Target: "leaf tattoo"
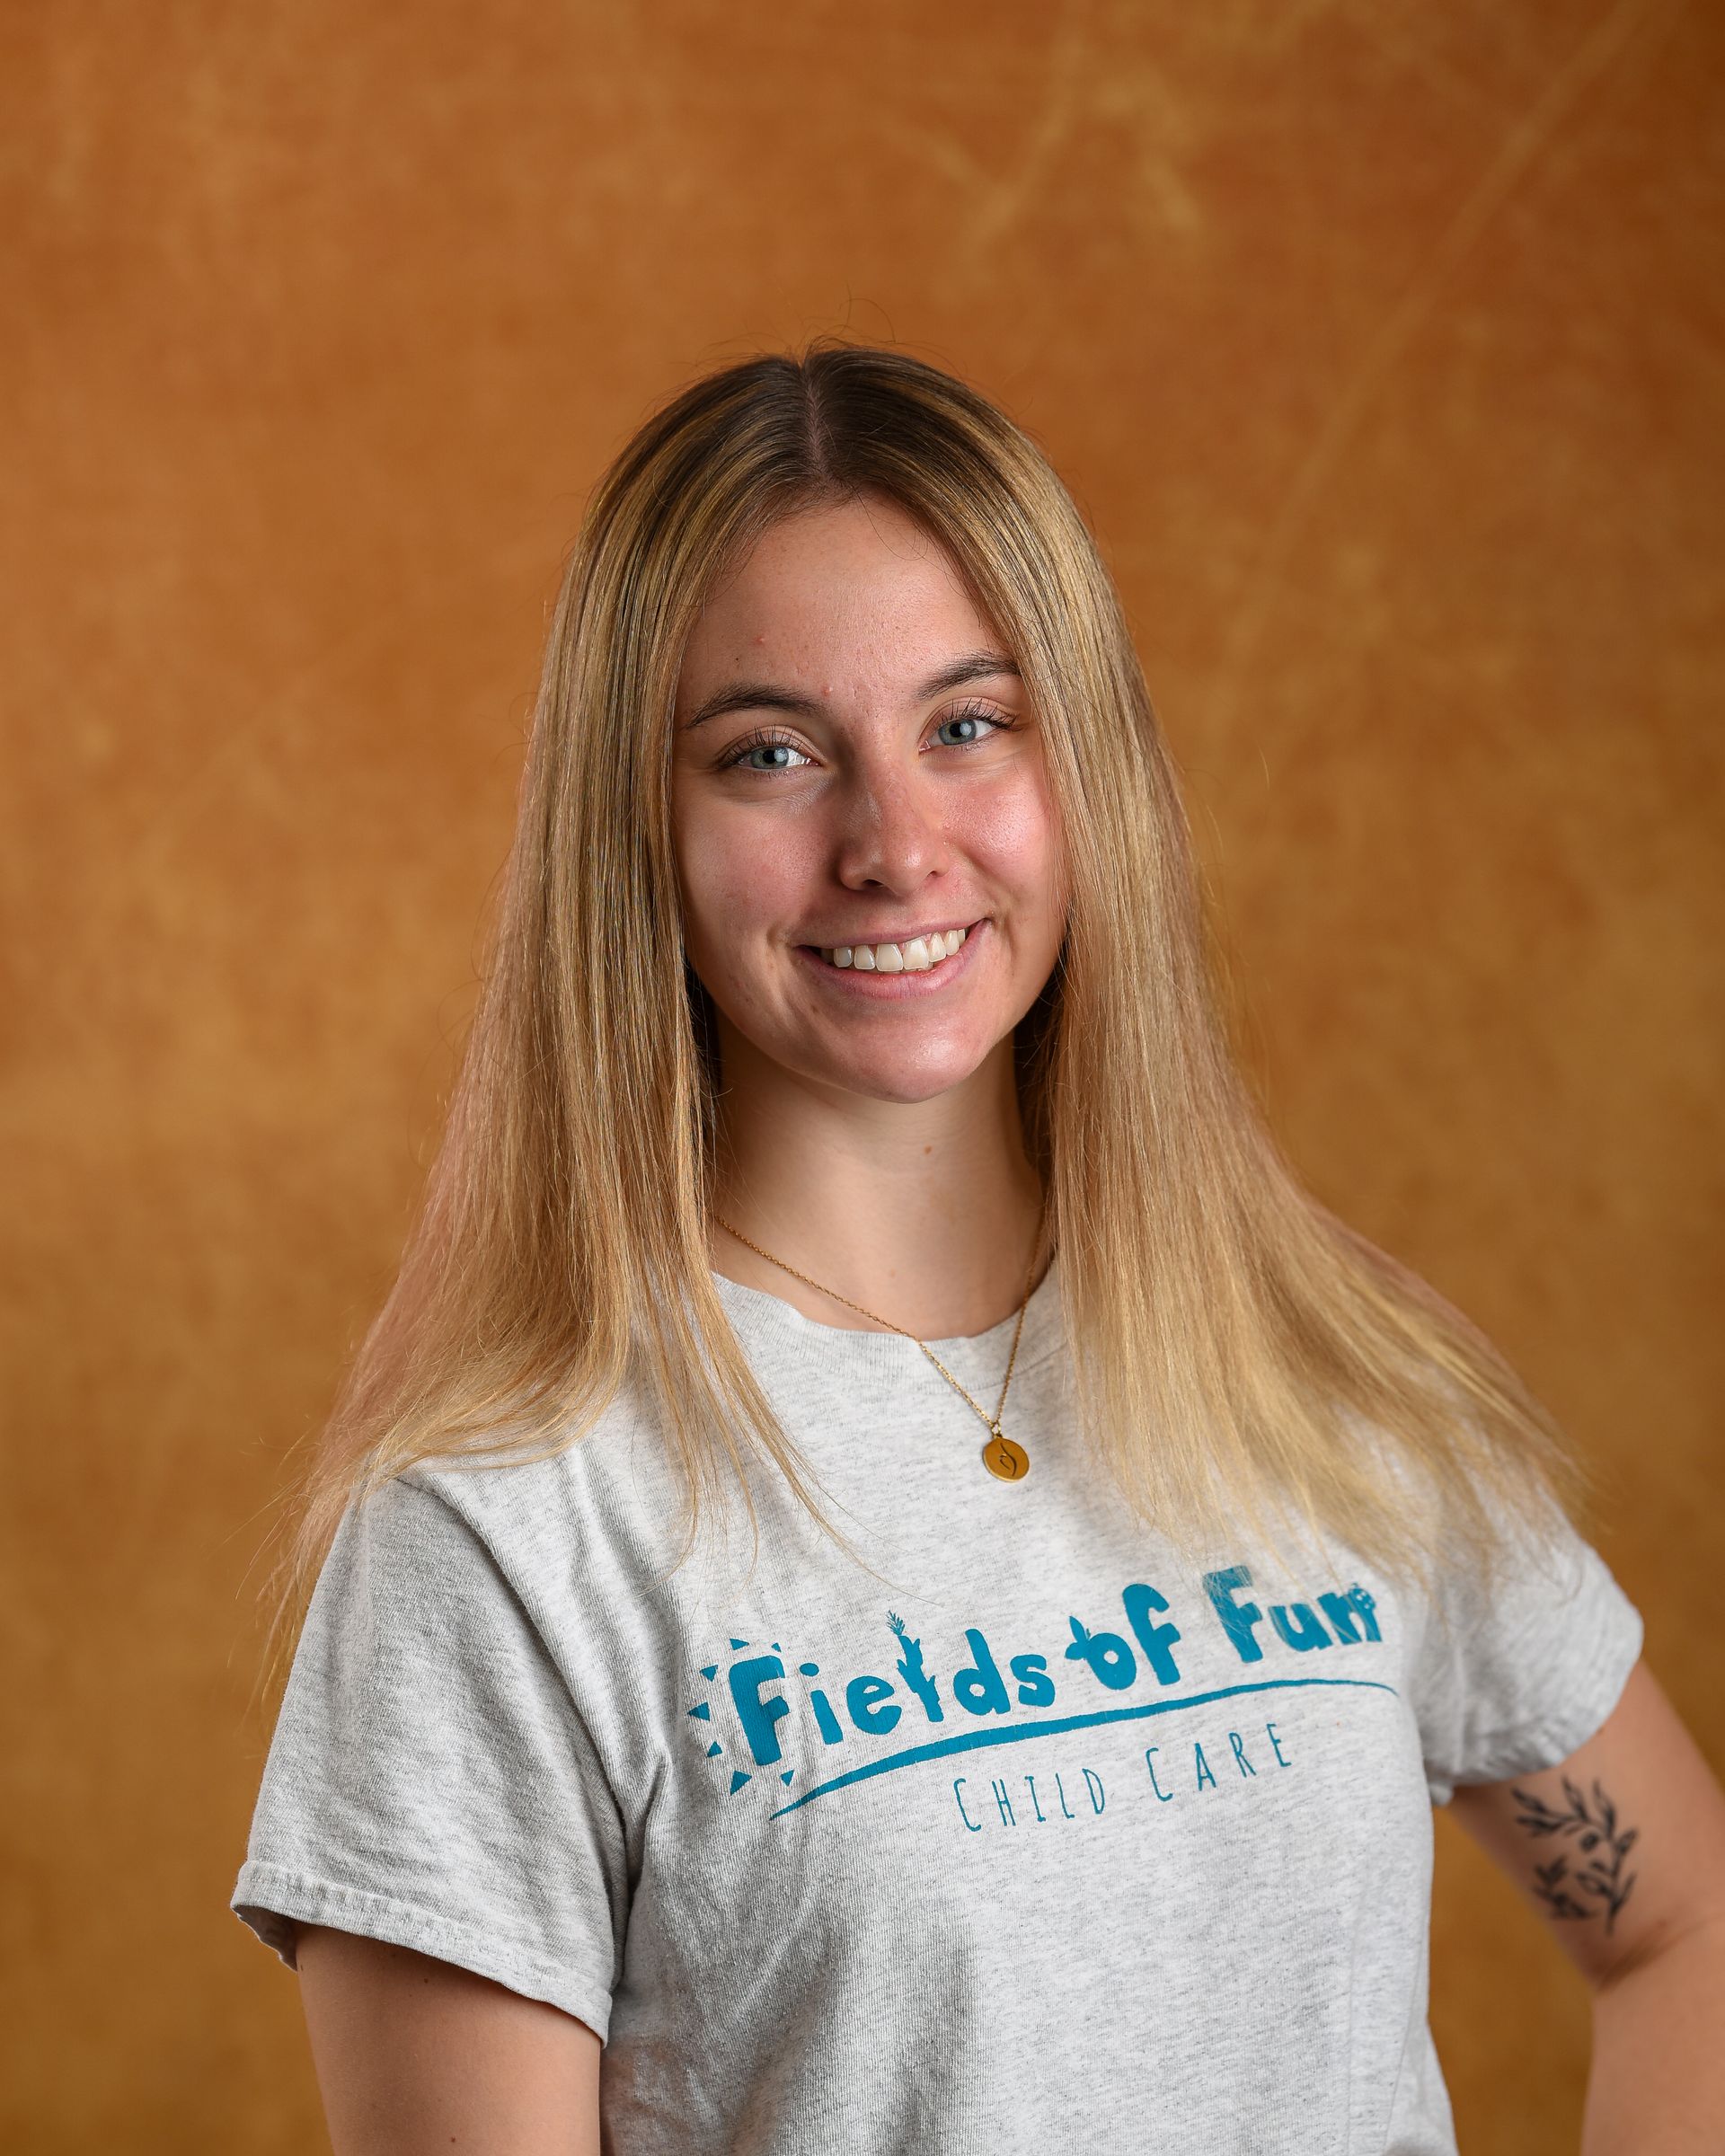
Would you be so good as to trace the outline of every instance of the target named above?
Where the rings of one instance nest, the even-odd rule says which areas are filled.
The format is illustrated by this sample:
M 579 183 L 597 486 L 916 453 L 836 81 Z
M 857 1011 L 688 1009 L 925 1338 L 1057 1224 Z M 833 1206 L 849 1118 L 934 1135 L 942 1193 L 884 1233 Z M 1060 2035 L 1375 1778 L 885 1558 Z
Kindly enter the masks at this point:
M 1588 1919 L 1604 1913 L 1607 1936 L 1632 1890 L 1635 1875 L 1623 1873 L 1624 1861 L 1640 1835 L 1633 1827 L 1619 1834 L 1616 1810 L 1597 1777 L 1592 1784 L 1593 1810 L 1580 1788 L 1566 1775 L 1561 1781 L 1569 1808 L 1558 1810 L 1531 1792 L 1517 1788 L 1512 1792 L 1521 1808 L 1516 1821 L 1537 1839 L 1561 1835 L 1576 1841 L 1579 1860 L 1572 1870 L 1569 1856 L 1560 1851 L 1549 1864 L 1535 1864 L 1535 1894 L 1554 1919 Z

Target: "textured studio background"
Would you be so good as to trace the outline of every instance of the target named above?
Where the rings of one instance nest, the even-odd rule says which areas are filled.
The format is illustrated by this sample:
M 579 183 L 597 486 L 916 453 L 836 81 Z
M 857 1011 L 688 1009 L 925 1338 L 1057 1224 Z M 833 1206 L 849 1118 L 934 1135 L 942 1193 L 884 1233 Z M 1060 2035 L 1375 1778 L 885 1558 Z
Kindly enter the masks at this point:
M 493 0 L 492 5 L 7 0 L 0 7 L 0 699 L 4 714 L 3 1174 L 9 1402 L 0 1590 L 6 1648 L 4 2143 L 22 2151 L 291 2152 L 324 2145 L 294 1981 L 226 1910 L 268 1731 L 253 1710 L 260 1543 L 288 1449 L 325 1410 L 347 1347 L 386 1286 L 472 996 L 475 927 L 504 851 L 547 604 L 588 486 L 650 406 L 699 371 L 827 329 L 904 346 L 971 377 L 1039 436 L 1092 517 L 1121 584 L 1188 791 L 1232 966 L 1241 1036 L 1284 1142 L 1324 1201 L 1430 1277 L 1500 1339 L 1601 1472 L 1600 1546 L 1648 1619 L 1650 1658 L 1717 1764 L 1725 1739 L 1717 1628 L 1721 968 L 1706 905 L 1719 852 L 1725 495 L 1725 16 L 1695 0 L 1230 0 L 940 5 Z M 1467 2156 L 1555 2156 L 1576 2146 L 1588 2039 L 1584 1987 L 1497 1876 L 1441 1818 L 1432 2010 Z

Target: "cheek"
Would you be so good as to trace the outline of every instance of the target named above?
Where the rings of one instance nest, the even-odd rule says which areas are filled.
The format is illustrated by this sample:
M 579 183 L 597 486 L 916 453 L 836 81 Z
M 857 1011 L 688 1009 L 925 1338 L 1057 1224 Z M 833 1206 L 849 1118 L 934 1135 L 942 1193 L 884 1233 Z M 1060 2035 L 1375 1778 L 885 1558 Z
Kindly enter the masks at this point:
M 721 960 L 726 950 L 748 936 L 796 919 L 795 897 L 807 882 L 793 849 L 783 844 L 764 844 L 759 824 L 756 819 L 712 816 L 691 817 L 677 830 L 678 873 L 687 941 L 692 952 Z
M 965 826 L 964 844 L 1002 886 L 1022 897 L 1048 888 L 1062 853 L 1057 808 L 1039 775 L 1028 771 L 1011 783 L 978 799 Z

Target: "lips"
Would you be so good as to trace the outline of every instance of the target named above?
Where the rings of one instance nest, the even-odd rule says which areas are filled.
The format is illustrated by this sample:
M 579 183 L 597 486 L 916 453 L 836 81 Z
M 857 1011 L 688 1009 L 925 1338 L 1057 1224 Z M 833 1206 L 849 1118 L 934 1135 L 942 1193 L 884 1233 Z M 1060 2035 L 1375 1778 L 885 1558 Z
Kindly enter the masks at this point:
M 798 961 L 811 969 L 835 994 L 879 1001 L 907 1001 L 950 993 L 976 962 L 975 953 L 987 940 L 991 923 L 986 915 L 969 925 L 969 932 L 956 951 L 937 965 L 922 970 L 889 972 L 836 967 L 825 957 L 820 946 L 793 945 Z

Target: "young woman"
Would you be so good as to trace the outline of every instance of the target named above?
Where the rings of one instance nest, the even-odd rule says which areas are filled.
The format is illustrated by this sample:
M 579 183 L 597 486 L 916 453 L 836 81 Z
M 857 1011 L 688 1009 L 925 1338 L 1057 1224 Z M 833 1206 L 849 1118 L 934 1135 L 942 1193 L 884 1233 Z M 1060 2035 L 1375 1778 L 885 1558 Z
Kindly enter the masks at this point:
M 299 1973 L 337 2156 L 439 2149 L 657 2156 L 791 2152 L 1453 2151 L 1451 2112 L 1426 2019 L 1433 1805 L 1451 1801 L 1594 1988 L 1588 2154 L 1686 2148 L 1724 2112 L 1725 1798 L 1643 1663 L 1641 1619 L 1573 1523 L 1583 1480 L 1544 1410 L 1453 1306 L 1314 1202 L 1278 1153 L 1225 1044 L 1179 789 L 1109 577 L 1071 500 L 1031 441 L 969 387 L 904 356 L 825 340 L 702 380 L 645 426 L 597 489 L 557 607 L 485 988 L 420 1220 L 302 1489 L 281 1608 L 301 1624 L 233 1907 Z

